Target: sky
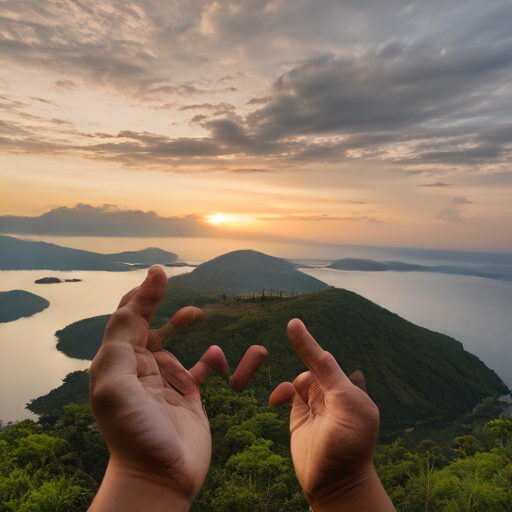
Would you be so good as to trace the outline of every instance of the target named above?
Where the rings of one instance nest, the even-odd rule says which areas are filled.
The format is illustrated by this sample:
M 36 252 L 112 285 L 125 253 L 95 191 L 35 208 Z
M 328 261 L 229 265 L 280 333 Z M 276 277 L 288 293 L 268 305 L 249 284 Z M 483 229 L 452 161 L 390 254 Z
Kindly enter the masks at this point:
M 0 233 L 75 236 L 245 238 L 252 240 L 300 240 L 321 243 L 499 252 L 512 252 L 512 2 L 492 0 L 380 0 L 170 1 L 152 0 L 122 1 L 0 0 Z

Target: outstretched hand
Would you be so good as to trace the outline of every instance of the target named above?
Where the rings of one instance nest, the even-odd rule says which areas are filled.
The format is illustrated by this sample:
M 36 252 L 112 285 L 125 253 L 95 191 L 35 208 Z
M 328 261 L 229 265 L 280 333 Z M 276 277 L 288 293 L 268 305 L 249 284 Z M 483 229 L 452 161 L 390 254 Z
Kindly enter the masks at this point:
M 357 370 L 349 378 L 343 372 L 332 355 L 321 348 L 312 337 L 299 319 L 293 319 L 288 326 L 288 334 L 295 349 L 309 369 L 297 377 L 293 383 L 281 383 L 270 396 L 270 405 L 292 404 L 290 423 L 292 457 L 296 474 L 306 496 L 314 511 L 329 511 L 386 512 L 395 510 L 383 488 L 373 466 L 373 453 L 378 435 L 379 417 L 378 409 L 367 394 L 363 374 Z
M 210 464 L 211 450 L 211 438 L 208 420 L 199 393 L 199 386 L 215 369 L 222 375 L 228 375 L 228 366 L 222 350 L 216 346 L 210 347 L 193 368 L 187 371 L 172 354 L 162 349 L 164 342 L 174 334 L 175 330 L 207 318 L 199 308 L 188 307 L 178 311 L 167 325 L 157 330 L 151 330 L 149 326 L 165 291 L 168 277 L 161 268 L 152 266 L 143 285 L 125 295 L 108 323 L 102 345 L 90 368 L 90 397 L 92 409 L 107 442 L 111 456 L 105 479 L 91 507 L 91 511 L 146 510 L 150 499 L 151 510 L 187 510 L 202 485 Z M 246 386 L 254 372 L 269 355 L 263 347 L 254 346 L 249 349 L 231 380 L 233 389 L 240 391 Z

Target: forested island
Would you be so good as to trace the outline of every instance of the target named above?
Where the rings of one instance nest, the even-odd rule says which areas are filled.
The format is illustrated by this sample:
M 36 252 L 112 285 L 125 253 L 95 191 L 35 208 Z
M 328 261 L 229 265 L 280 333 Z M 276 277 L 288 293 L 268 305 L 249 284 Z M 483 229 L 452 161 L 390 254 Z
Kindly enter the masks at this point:
M 3 323 L 17 320 L 17 319 L 31 316 L 46 309 L 50 304 L 50 302 L 42 297 L 23 290 L 12 290 L 10 291 L 0 292 L 0 322 Z

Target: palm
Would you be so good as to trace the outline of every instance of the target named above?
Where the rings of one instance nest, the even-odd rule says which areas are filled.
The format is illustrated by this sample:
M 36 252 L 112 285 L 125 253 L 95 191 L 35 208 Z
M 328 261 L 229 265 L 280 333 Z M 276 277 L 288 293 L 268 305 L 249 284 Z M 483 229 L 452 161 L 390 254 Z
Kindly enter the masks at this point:
M 367 440 L 374 438 L 373 425 L 365 425 L 365 417 L 372 414 L 372 402 L 362 391 L 355 387 L 348 392 L 334 391 L 323 393 L 315 381 L 310 387 L 308 404 L 295 402 L 290 416 L 291 448 L 297 476 L 306 494 L 314 499 L 321 499 L 336 492 L 339 480 L 357 474 L 359 470 L 363 470 L 372 457 L 373 447 Z M 361 410 L 361 398 L 369 403 L 366 412 Z M 355 399 L 359 400 L 357 414 L 353 415 Z
M 269 398 L 272 405 L 292 402 L 292 408 L 290 419 L 291 445 L 292 456 L 297 476 L 306 496 L 310 502 L 320 502 L 332 500 L 343 487 L 368 476 L 368 468 L 372 465 L 373 451 L 376 442 L 379 421 L 377 408 L 367 395 L 363 375 L 357 370 L 348 379 L 330 353 L 322 350 L 299 320 L 292 320 L 287 328 L 293 345 L 310 370 L 298 376 L 293 383 L 281 383 Z
M 211 454 L 211 439 L 209 425 L 200 397 L 199 386 L 215 369 L 225 376 L 228 372 L 228 365 L 220 348 L 212 345 L 191 370 L 186 370 L 172 354 L 162 349 L 164 342 L 174 334 L 175 330 L 206 318 L 201 310 L 191 307 L 183 308 L 161 329 L 151 330 L 149 326 L 157 306 L 163 296 L 167 279 L 164 272 L 156 267 L 139 289 L 133 290 L 122 299 L 117 311 L 111 318 L 106 328 L 103 344 L 93 362 L 90 371 L 90 395 L 93 411 L 109 447 L 114 464 L 141 472 L 144 477 L 176 490 L 190 500 L 197 494 L 208 470 Z M 252 346 L 247 352 L 233 376 L 232 387 L 237 390 L 243 389 L 268 353 L 263 347 Z

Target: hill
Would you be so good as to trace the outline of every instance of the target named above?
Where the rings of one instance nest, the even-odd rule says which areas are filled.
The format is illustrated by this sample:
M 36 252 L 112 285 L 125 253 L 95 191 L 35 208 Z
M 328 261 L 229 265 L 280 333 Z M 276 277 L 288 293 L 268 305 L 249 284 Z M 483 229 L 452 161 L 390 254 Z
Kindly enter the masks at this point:
M 114 262 L 151 265 L 171 263 L 177 259 L 178 255 L 174 253 L 165 251 L 158 248 L 147 248 L 140 251 L 131 251 L 105 255 L 106 260 Z
M 240 294 L 258 292 L 264 290 L 306 292 L 311 292 L 326 288 L 327 284 L 297 270 L 295 265 L 283 259 L 274 257 L 252 250 L 240 250 L 225 254 L 200 265 L 190 273 L 172 277 L 169 282 L 170 287 L 184 287 L 190 290 L 199 290 L 204 293 L 221 293 Z
M 126 252 L 105 255 L 99 253 L 63 247 L 45 242 L 36 242 L 21 240 L 11 236 L 0 235 L 0 270 L 34 270 L 38 269 L 53 270 L 89 270 L 112 271 L 128 271 L 133 269 L 133 263 L 138 267 L 146 267 L 156 264 L 163 264 L 175 261 L 178 256 L 174 253 L 155 248 L 148 248 L 140 251 Z
M 388 263 L 384 263 L 371 260 L 352 258 L 345 258 L 336 261 L 324 268 L 328 268 L 340 270 L 363 271 L 417 271 L 428 270 L 429 267 L 404 263 L 395 261 Z
M 23 317 L 29 317 L 44 310 L 50 305 L 49 301 L 39 296 L 23 290 L 10 290 L 12 291 L 0 292 L 0 322 L 3 323 L 13 321 Z
M 259 400 L 265 402 L 276 383 L 292 379 L 306 368 L 293 349 L 286 333 L 286 324 L 293 317 L 301 318 L 322 347 L 332 353 L 347 374 L 359 368 L 364 372 L 370 394 L 380 409 L 383 436 L 409 428 L 447 422 L 471 411 L 479 401 L 486 397 L 504 393 L 508 390 L 499 377 L 475 356 L 465 351 L 460 343 L 451 338 L 417 326 L 352 292 L 339 289 L 330 289 L 294 297 L 260 297 L 245 299 L 228 299 L 204 306 L 210 321 L 179 332 L 168 348 L 188 367 L 192 366 L 208 346 L 216 343 L 223 349 L 232 370 L 250 344 L 263 344 L 272 356 L 269 371 L 259 370 L 250 385 Z M 86 324 L 81 338 L 91 345 L 90 358 L 100 345 L 102 332 L 98 325 L 105 325 L 106 317 L 97 317 Z M 160 327 L 175 311 L 164 304 L 156 313 L 154 327 Z M 69 390 L 63 385 L 63 392 L 67 394 Z
M 108 261 L 103 254 L 68 248 L 44 242 L 34 242 L 22 240 L 12 237 L 0 235 L 0 270 L 34 270 L 38 269 L 53 270 L 92 270 L 115 271 L 127 271 L 132 269 L 129 265 Z

